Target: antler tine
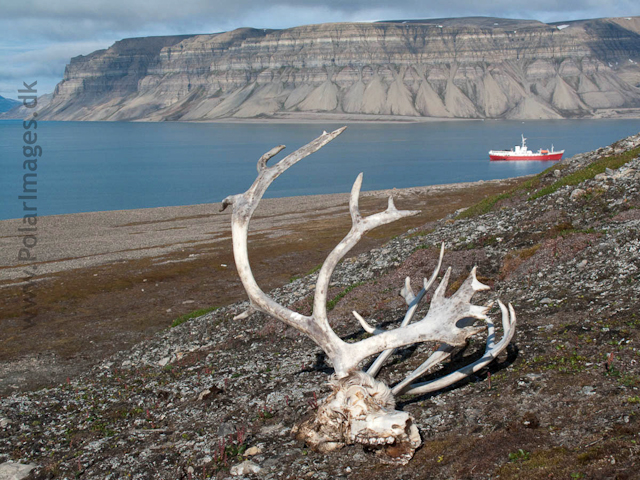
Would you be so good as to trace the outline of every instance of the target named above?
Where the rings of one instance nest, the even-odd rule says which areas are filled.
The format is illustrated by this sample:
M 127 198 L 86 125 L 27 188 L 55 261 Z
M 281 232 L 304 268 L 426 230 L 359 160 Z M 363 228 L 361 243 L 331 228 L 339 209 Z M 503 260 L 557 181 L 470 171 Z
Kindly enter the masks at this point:
M 363 174 L 361 171 L 358 175 L 352 187 L 350 195 L 349 205 L 350 213 L 352 220 L 352 225 L 354 225 L 360 221 L 362 217 L 359 210 L 359 196 L 362 183 L 363 179 Z
M 431 276 L 429 280 L 425 278 L 423 282 L 423 290 L 427 291 L 432 285 L 436 279 L 439 273 L 442 264 L 444 253 L 444 241 L 441 246 L 438 263 Z M 411 287 L 410 277 L 407 276 L 405 279 L 405 284 L 401 290 L 400 294 L 404 299 L 409 306 L 415 297 L 415 295 Z
M 405 283 L 401 290 L 400 291 L 400 295 L 404 298 L 407 305 L 410 305 L 413 300 L 415 299 L 415 295 L 411 287 L 411 283 L 410 278 L 408 275 L 405 279 Z
M 435 281 L 438 275 L 442 265 L 444 255 L 445 247 L 444 241 L 443 243 L 442 241 L 439 257 L 438 263 L 428 282 L 425 278 L 423 287 L 425 291 L 429 289 Z
M 375 228 L 395 221 L 405 217 L 416 215 L 420 211 L 398 211 L 390 198 L 388 207 L 385 211 L 363 218 L 359 211 L 359 195 L 364 174 L 360 173 L 356 179 L 351 190 L 349 207 L 352 220 L 352 227 L 349 232 L 327 257 L 320 270 L 316 284 L 313 313 L 314 317 L 321 321 L 327 321 L 326 310 L 326 299 L 331 276 L 338 263 L 357 243 L 365 233 Z
M 426 289 L 422 289 L 412 300 L 400 326 L 403 327 L 409 324 L 413 318 L 420 302 L 426 293 Z M 366 372 L 373 377 L 376 377 L 385 361 L 398 349 L 394 348 L 383 351 L 372 364 Z
M 502 314 L 503 336 L 499 343 L 493 344 L 495 332 L 493 322 L 488 321 L 488 333 L 487 346 L 485 350 L 485 354 L 479 360 L 460 369 L 442 378 L 428 382 L 416 384 L 402 393 L 408 394 L 423 394 L 438 390 L 457 382 L 480 370 L 494 360 L 510 343 L 515 333 L 516 321 L 516 317 L 515 312 L 511 304 L 506 307 L 502 302 L 498 301 L 499 306 Z M 396 386 L 393 391 L 394 394 L 401 390 Z
M 324 134 L 287 156 L 271 167 L 266 166 L 267 161 L 281 151 L 284 147 L 279 145 L 263 155 L 258 162 L 258 176 L 249 189 L 243 194 L 229 196 L 223 200 L 222 209 L 233 204 L 232 221 L 231 219 L 234 256 L 237 269 L 239 275 L 251 302 L 251 307 L 273 316 L 281 320 L 311 337 L 324 349 L 332 350 L 331 344 L 340 343 L 339 337 L 326 325 L 317 325 L 313 318 L 296 313 L 274 301 L 260 289 L 252 273 L 248 256 L 247 243 L 248 227 L 251 217 L 264 193 L 271 183 L 288 168 L 312 153 L 318 150 L 342 133 L 346 127 L 342 127 L 328 134 Z M 239 319 L 246 318 L 244 314 L 240 314 Z
M 369 333 L 372 334 L 379 334 L 383 332 L 383 330 L 379 328 L 375 327 L 372 327 L 358 312 L 354 311 L 352 311 L 352 313 L 360 323 L 364 330 Z
M 270 159 L 276 155 L 281 151 L 286 148 L 284 144 L 279 146 L 275 147 L 268 152 L 263 155 L 258 161 L 257 165 L 257 169 L 258 173 L 262 173 L 267 167 L 267 163 L 269 159 Z
M 241 313 L 233 317 L 233 321 L 245 319 L 247 318 L 257 311 L 251 304 L 248 308 Z
M 424 280 L 424 285 L 418 295 L 414 295 L 410 285 L 410 278 L 406 276 L 405 285 L 401 291 L 401 294 L 405 299 L 409 307 L 400 326 L 403 327 L 409 324 L 413 318 L 420 302 L 437 277 L 442 263 L 444 252 L 444 243 L 442 243 L 440 251 L 439 262 L 429 281 Z M 374 377 L 378 374 L 384 363 L 397 349 L 389 349 L 382 352 L 366 372 Z
M 455 348 L 447 344 L 442 344 L 437 350 L 430 355 L 428 359 L 415 370 L 406 378 L 392 388 L 392 392 L 395 396 L 400 393 L 416 379 L 418 378 L 431 368 L 449 358 L 454 349 Z

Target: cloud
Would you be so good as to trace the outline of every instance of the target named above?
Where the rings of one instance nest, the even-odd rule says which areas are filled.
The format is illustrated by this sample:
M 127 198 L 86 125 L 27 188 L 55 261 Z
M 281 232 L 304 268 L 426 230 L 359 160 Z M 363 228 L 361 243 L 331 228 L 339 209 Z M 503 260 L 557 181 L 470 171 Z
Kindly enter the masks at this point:
M 0 45 L 0 64 L 4 65 L 0 72 L 0 95 L 5 97 L 16 98 L 16 90 L 21 87 L 23 80 L 29 83 L 38 80 L 38 93 L 50 93 L 62 78 L 66 65 L 72 57 L 82 54 L 86 54 L 99 49 L 107 47 L 112 41 L 84 41 L 80 42 L 61 42 L 48 44 L 37 42 L 25 46 L 13 45 Z
M 397 0 L 393 3 L 386 0 L 326 0 L 322 2 L 310 2 L 306 0 L 235 0 L 231 2 L 219 0 L 23 0 L 19 2 L 5 2 L 0 20 L 0 28 L 3 33 L 0 43 L 0 95 L 6 95 L 6 84 L 20 84 L 22 76 L 35 75 L 44 78 L 62 78 L 64 66 L 72 56 L 87 54 L 96 49 L 106 48 L 119 39 L 138 36 L 220 32 L 246 26 L 261 28 L 284 28 L 312 23 L 476 16 L 488 16 L 536 19 L 547 22 L 596 17 L 640 15 L 640 3 L 635 0 L 538 0 L 535 4 L 529 0 L 495 0 L 488 2 L 465 0 Z
M 310 2 L 306 0 L 278 0 L 267 2 L 263 0 L 235 0 L 231 2 L 218 0 L 93 0 L 25 0 L 21 2 L 7 2 L 3 7 L 3 19 L 5 23 L 12 23 L 29 35 L 59 40 L 90 38 L 105 32 L 121 34 L 150 31 L 171 33 L 209 33 L 216 30 L 249 26 L 261 28 L 283 28 L 309 23 L 352 21 L 359 19 L 388 19 L 429 18 L 478 15 L 534 18 L 544 21 L 556 21 L 574 19 L 586 14 L 592 16 L 634 15 L 640 13 L 640 6 L 636 0 L 567 0 L 560 2 L 556 0 L 539 0 L 534 4 L 528 0 L 494 0 L 490 2 L 479 2 L 468 0 L 399 0 L 393 3 L 386 0 L 326 0 L 322 2 Z

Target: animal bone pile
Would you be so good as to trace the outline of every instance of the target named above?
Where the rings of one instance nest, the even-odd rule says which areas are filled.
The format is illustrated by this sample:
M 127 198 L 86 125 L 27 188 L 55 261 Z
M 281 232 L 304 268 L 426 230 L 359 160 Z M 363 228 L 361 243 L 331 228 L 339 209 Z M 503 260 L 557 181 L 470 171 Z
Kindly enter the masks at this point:
M 386 211 L 363 218 L 359 210 L 359 194 L 362 183 L 362 173 L 355 179 L 350 198 L 351 230 L 327 257 L 321 268 L 316 285 L 312 315 L 305 316 L 280 305 L 262 291 L 254 279 L 249 262 L 247 247 L 248 226 L 255 209 L 270 184 L 287 169 L 333 140 L 344 131 L 345 127 L 326 133 L 269 167 L 266 162 L 286 147 L 278 146 L 263 155 L 258 162 L 258 177 L 246 192 L 224 198 L 222 209 L 233 205 L 232 228 L 234 257 L 239 275 L 250 300 L 250 308 L 235 319 L 242 319 L 256 311 L 261 311 L 278 319 L 305 334 L 321 347 L 331 362 L 335 372 L 329 381 L 332 392 L 319 407 L 315 416 L 296 426 L 293 433 L 317 452 L 330 452 L 349 444 L 360 443 L 374 448 L 384 461 L 399 463 L 407 463 L 421 444 L 420 434 L 409 413 L 395 410 L 394 396 L 400 394 L 422 394 L 444 388 L 472 374 L 492 362 L 507 346 L 515 333 L 516 319 L 513 308 L 498 302 L 502 315 L 503 337 L 496 343 L 494 324 L 487 314 L 492 305 L 478 306 L 469 303 L 475 292 L 490 289 L 477 280 L 475 268 L 452 297 L 444 297 L 452 269 L 447 270 L 433 295 L 428 312 L 424 318 L 411 323 L 421 300 L 437 279 L 444 254 L 444 244 L 441 249 L 439 263 L 429 280 L 425 279 L 422 289 L 415 295 L 407 278 L 401 293 L 407 303 L 408 309 L 399 327 L 391 330 L 375 328 L 354 310 L 354 316 L 371 336 L 354 343 L 346 343 L 331 328 L 327 314 L 327 297 L 331 276 L 339 261 L 354 247 L 364 234 L 375 228 L 420 212 L 397 210 L 390 196 Z M 440 343 L 439 348 L 421 365 L 405 379 L 391 388 L 375 378 L 386 360 L 398 348 L 424 342 Z M 479 360 L 444 377 L 428 382 L 414 383 L 422 376 L 450 356 L 455 347 L 463 346 L 470 337 L 486 329 L 487 343 L 485 353 Z M 365 361 L 376 354 L 377 358 L 366 371 L 360 370 Z M 475 320 L 483 320 L 487 326 L 475 326 Z

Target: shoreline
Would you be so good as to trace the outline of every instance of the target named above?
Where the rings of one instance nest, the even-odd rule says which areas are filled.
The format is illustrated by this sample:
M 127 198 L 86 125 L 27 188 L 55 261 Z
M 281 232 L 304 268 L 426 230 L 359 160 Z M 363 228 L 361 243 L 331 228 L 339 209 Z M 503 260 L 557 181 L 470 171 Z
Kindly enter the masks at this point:
M 0 220 L 0 288 L 15 285 L 14 281 L 24 277 L 24 268 L 33 265 L 38 265 L 39 277 L 73 269 L 98 266 L 115 261 L 124 261 L 169 254 L 184 248 L 230 239 L 230 211 L 218 212 L 220 203 L 74 213 L 43 216 L 38 218 L 39 254 L 37 262 L 19 263 L 12 248 L 12 241 L 20 237 L 15 224 L 19 219 Z M 262 199 L 252 222 L 252 234 L 270 228 L 286 228 L 289 223 L 303 221 L 305 216 L 333 217 L 348 213 L 349 193 L 336 193 Z M 485 180 L 393 189 L 361 191 L 360 199 L 384 199 L 391 195 L 401 203 L 408 197 L 426 195 L 447 191 L 455 191 L 484 185 L 488 186 L 523 180 L 529 176 L 523 176 L 500 180 Z
M 272 116 L 262 117 L 226 117 L 198 120 L 165 120 L 174 123 L 218 123 L 241 124 L 270 123 L 275 124 L 296 124 L 347 123 L 356 124 L 360 123 L 391 124 L 408 124 L 442 122 L 479 121 L 494 121 L 515 122 L 538 121 L 589 120 L 629 120 L 640 119 L 640 108 L 636 107 L 599 109 L 589 116 L 576 116 L 557 118 L 491 118 L 433 117 L 390 115 L 308 112 L 278 112 Z M 38 120 L 43 121 L 73 122 L 78 121 L 98 122 L 105 121 L 155 123 L 161 123 L 161 121 L 147 118 L 119 120 L 65 120 L 47 119 L 46 117 Z M 11 117 L 0 115 L 0 121 L 26 120 L 23 116 L 19 117 Z

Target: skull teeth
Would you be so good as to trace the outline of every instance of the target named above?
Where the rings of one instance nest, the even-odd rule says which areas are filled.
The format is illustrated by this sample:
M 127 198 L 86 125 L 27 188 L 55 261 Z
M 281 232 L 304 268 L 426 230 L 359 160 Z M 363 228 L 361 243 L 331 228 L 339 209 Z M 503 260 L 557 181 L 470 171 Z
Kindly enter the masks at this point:
M 362 444 L 373 445 L 380 445 L 391 444 L 395 443 L 397 439 L 394 437 L 372 437 L 360 436 L 356 436 L 351 438 L 351 440 Z

